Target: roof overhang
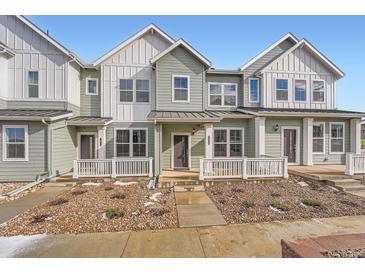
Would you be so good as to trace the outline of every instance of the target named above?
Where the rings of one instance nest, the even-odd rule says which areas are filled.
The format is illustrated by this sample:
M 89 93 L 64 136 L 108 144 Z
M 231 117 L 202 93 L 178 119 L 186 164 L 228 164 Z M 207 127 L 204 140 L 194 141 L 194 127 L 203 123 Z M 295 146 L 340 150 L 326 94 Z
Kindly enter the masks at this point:
M 0 110 L 0 120 L 15 121 L 46 121 L 51 122 L 69 118 L 73 116 L 72 112 L 70 111 L 61 111 L 55 110 L 57 111 L 41 110 Z
M 0 54 L 6 54 L 8 58 L 9 57 L 10 58 L 15 56 L 15 52 L 9 48 L 5 45 L 1 43 L 0 44 Z
M 82 116 L 78 116 L 71 119 L 67 120 L 67 125 L 70 126 L 104 126 L 108 125 L 113 122 L 112 118 L 110 117 L 94 117 Z
M 237 70 L 218 69 L 211 68 L 207 70 L 207 74 L 211 74 L 226 75 L 239 75 L 239 76 L 244 74 L 243 71 Z

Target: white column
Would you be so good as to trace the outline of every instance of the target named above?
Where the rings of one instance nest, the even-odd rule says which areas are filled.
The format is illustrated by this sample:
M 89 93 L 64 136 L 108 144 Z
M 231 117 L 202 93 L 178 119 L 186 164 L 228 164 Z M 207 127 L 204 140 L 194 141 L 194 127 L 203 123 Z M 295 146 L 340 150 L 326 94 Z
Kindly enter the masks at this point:
M 99 127 L 98 128 L 98 132 L 97 137 L 98 137 L 96 141 L 97 143 L 98 158 L 101 159 L 105 159 L 106 157 L 106 128 L 105 126 L 101 126 Z
M 155 176 L 158 176 L 160 173 L 160 157 L 161 153 L 162 135 L 162 124 L 158 123 L 156 123 L 154 129 L 154 172 Z
M 356 154 L 360 154 L 361 152 L 361 119 L 351 119 L 350 122 L 350 134 L 351 152 L 355 153 Z
M 265 155 L 265 122 L 266 118 L 264 117 L 256 117 L 255 120 L 255 156 L 258 157 Z
M 312 166 L 313 164 L 313 118 L 304 118 L 303 121 L 303 164 L 308 166 Z
M 209 123 L 205 124 L 205 158 L 213 158 L 213 125 L 212 123 Z

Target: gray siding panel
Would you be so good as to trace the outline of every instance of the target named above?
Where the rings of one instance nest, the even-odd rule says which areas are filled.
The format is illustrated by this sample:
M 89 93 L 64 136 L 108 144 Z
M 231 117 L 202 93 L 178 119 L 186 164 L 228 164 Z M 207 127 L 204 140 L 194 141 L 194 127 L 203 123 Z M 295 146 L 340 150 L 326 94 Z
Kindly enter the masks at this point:
M 100 116 L 101 114 L 100 87 L 100 71 L 90 70 L 82 70 L 81 74 L 80 101 L 80 115 L 83 116 Z M 95 78 L 99 79 L 98 95 L 87 95 L 86 92 L 86 78 Z
M 0 100 L 0 109 L 6 109 L 7 107 L 7 102 L 5 100 L 1 99 Z
M 60 109 L 64 110 L 67 109 L 67 102 L 63 101 L 55 101 L 27 100 L 18 100 L 14 101 L 8 101 L 7 104 L 7 108 L 12 109 Z

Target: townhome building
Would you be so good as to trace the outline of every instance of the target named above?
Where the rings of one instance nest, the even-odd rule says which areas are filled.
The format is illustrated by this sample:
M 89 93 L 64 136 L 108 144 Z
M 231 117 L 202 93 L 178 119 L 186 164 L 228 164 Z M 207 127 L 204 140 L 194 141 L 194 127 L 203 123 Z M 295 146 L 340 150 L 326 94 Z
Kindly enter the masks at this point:
M 360 153 L 361 135 L 361 120 L 365 113 L 337 109 L 336 84 L 345 74 L 322 53 L 305 39 L 299 40 L 290 32 L 238 69 L 215 69 L 210 60 L 183 39 L 176 40 L 153 24 L 144 28 L 90 64 L 84 63 L 74 54 L 22 16 L 0 16 L 0 181 L 34 180 L 42 176 L 57 176 L 76 169 L 86 171 L 98 169 L 96 176 L 131 174 L 145 174 L 158 176 L 165 170 L 210 170 L 215 162 L 203 161 L 215 158 L 222 167 L 239 170 L 243 168 L 228 163 L 236 159 L 250 158 L 259 159 L 284 159 L 288 165 L 319 165 L 328 164 L 345 165 L 347 152 Z M 119 159 L 123 159 L 115 169 L 112 165 Z M 135 170 L 129 173 L 124 170 L 131 168 Z

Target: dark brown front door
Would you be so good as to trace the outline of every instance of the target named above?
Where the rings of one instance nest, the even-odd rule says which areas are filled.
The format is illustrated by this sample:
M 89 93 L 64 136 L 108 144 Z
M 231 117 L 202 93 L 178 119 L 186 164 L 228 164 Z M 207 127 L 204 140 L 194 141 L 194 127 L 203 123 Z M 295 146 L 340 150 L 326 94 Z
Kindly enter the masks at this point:
M 296 163 L 297 161 L 296 157 L 297 153 L 297 130 L 295 129 L 284 129 L 284 156 L 287 156 L 288 158 L 288 163 Z
M 95 137 L 94 135 L 82 134 L 80 140 L 81 144 L 80 151 L 80 159 L 95 159 Z
M 173 136 L 173 140 L 174 148 L 173 146 L 174 153 L 174 157 L 173 159 L 174 163 L 173 167 L 179 169 L 188 169 L 189 167 L 189 143 L 189 139 L 187 135 L 175 135 Z

